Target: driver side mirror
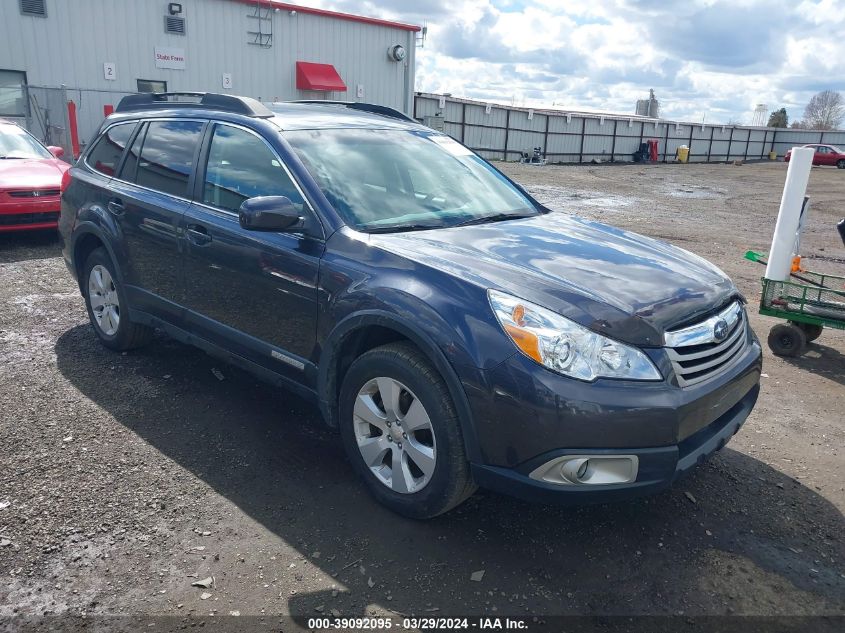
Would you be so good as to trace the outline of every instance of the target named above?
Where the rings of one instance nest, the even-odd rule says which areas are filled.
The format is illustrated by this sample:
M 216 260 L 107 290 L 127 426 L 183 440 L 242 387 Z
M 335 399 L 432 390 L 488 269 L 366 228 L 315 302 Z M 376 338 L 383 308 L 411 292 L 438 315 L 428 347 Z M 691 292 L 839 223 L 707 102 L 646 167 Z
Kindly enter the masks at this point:
M 279 232 L 300 228 L 303 224 L 303 218 L 290 199 L 284 196 L 261 196 L 246 199 L 239 208 L 239 223 L 245 230 Z
M 59 158 L 63 157 L 65 153 L 64 148 L 57 146 L 48 146 L 47 148 L 54 157 Z

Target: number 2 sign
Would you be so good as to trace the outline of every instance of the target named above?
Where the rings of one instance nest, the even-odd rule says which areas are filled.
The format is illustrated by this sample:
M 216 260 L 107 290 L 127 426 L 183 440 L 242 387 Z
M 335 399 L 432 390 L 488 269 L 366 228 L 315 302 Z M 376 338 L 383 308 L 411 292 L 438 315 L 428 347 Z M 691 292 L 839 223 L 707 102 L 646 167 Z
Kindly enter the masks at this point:
M 112 62 L 107 62 L 103 64 L 104 79 L 114 81 L 117 79 L 116 72 L 116 64 Z

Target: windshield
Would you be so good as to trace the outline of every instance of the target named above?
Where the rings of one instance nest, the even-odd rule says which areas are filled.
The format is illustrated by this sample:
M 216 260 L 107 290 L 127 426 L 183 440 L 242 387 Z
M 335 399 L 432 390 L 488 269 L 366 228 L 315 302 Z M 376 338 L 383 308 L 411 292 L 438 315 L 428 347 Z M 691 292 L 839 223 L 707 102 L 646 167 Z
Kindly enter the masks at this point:
M 328 199 L 347 224 L 359 230 L 370 232 L 448 227 L 460 224 L 493 221 L 539 214 L 534 204 L 505 178 L 482 159 L 447 136 L 421 131 L 370 129 L 332 129 L 285 132 L 285 136 Z
M 50 152 L 40 144 L 37 140 L 24 130 L 16 125 L 0 124 L 0 158 L 7 159 L 52 158 Z

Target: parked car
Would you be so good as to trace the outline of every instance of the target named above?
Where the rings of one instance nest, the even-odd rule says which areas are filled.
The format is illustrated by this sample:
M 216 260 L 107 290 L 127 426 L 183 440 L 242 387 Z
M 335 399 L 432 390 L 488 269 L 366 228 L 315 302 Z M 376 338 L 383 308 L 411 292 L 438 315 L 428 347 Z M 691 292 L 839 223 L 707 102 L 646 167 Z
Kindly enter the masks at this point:
M 530 499 L 577 503 L 618 499 L 662 489 L 723 446 L 746 420 L 758 397 L 762 350 L 747 322 L 744 300 L 733 283 L 713 264 L 669 244 L 548 209 L 468 148 L 392 109 L 361 103 L 290 103 L 266 105 L 247 98 L 209 94 L 191 99 L 180 95 L 135 95 L 124 98 L 71 173 L 63 193 L 60 227 L 66 264 L 78 280 L 96 336 L 111 350 L 128 350 L 148 342 L 155 328 L 250 370 L 317 403 L 327 424 L 338 429 L 350 462 L 377 499 L 399 513 L 420 518 L 435 516 L 459 504 L 481 486 Z
M 845 169 L 845 151 L 833 145 L 817 144 L 809 144 L 802 146 L 814 148 L 815 152 L 812 165 L 824 165 L 835 166 L 841 169 Z M 788 163 L 791 156 L 791 149 L 786 152 L 784 159 Z
M 69 169 L 70 165 L 59 158 L 65 153 L 61 147 L 46 147 L 27 131 L 15 123 L 7 120 L 0 120 L 0 232 L 41 229 L 53 229 L 57 228 L 60 209 L 60 185 L 64 173 Z

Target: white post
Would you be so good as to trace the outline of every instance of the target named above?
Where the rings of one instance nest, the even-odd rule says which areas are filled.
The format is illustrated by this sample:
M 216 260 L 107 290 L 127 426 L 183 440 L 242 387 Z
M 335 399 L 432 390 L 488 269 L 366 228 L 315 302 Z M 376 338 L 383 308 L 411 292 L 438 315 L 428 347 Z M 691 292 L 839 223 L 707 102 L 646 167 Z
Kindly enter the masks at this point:
M 803 204 L 814 154 L 814 148 L 794 147 L 792 150 L 777 221 L 769 254 L 765 277 L 770 280 L 783 281 L 788 279 L 791 271 L 793 251 L 798 233 Z

